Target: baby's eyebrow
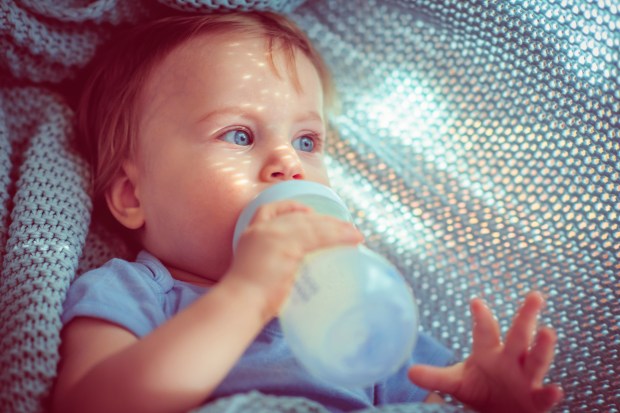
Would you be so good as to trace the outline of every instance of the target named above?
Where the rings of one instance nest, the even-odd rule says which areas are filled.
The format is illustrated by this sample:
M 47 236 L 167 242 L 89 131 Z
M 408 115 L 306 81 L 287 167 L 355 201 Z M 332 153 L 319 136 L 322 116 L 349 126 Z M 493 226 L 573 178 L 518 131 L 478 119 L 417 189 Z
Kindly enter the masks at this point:
M 314 111 L 310 111 L 298 117 L 298 121 L 316 121 L 323 122 L 323 117 L 318 112 Z
M 197 120 L 197 123 L 201 123 L 207 121 L 211 118 L 220 116 L 225 115 L 233 115 L 245 117 L 249 117 L 247 109 L 243 109 L 237 106 L 228 107 L 220 108 L 210 111 L 202 116 Z
M 197 123 L 201 123 L 207 121 L 212 118 L 225 115 L 233 115 L 251 119 L 255 117 L 251 110 L 237 106 L 233 106 L 229 107 L 225 107 L 212 110 L 197 119 Z M 295 122 L 303 122 L 312 121 L 323 122 L 323 117 L 319 112 L 311 110 L 300 114 L 295 118 Z

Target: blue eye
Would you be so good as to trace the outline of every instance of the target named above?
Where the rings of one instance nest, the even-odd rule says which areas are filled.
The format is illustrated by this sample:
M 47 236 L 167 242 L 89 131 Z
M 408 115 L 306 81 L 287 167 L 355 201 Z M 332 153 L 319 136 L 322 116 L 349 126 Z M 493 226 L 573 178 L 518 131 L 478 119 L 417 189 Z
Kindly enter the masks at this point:
M 315 141 L 312 137 L 308 136 L 302 136 L 302 137 L 295 139 L 292 144 L 295 149 L 302 151 L 308 152 L 312 152 L 315 148 Z
M 236 145 L 243 146 L 247 146 L 253 144 L 253 139 L 250 133 L 244 130 L 238 129 L 234 129 L 236 130 L 231 130 L 227 132 L 222 136 L 222 140 Z

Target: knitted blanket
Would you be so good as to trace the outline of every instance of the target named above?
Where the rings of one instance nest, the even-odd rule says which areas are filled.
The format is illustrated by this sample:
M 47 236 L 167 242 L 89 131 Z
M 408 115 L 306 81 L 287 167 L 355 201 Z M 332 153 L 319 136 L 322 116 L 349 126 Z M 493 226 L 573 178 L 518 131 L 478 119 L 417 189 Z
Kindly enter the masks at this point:
M 341 134 L 327 151 L 332 184 L 351 207 L 370 247 L 389 258 L 409 280 L 419 302 L 421 326 L 462 356 L 467 356 L 471 336 L 466 304 L 471 296 L 483 296 L 495 310 L 503 328 L 507 326 L 518 302 L 530 288 L 545 292 L 549 302 L 542 321 L 559 330 L 558 355 L 549 377 L 563 386 L 567 397 L 556 411 L 620 411 L 620 286 L 620 65 L 620 7 L 612 0 L 515 1 L 408 0 L 363 1 L 297 0 L 118 0 L 78 2 L 4 0 L 0 2 L 0 406 L 2 412 L 45 412 L 57 368 L 61 305 L 70 282 L 78 274 L 115 256 L 127 255 L 121 242 L 91 221 L 87 166 L 66 144 L 72 133 L 73 79 L 112 30 L 174 9 L 205 11 L 213 7 L 270 8 L 290 14 L 310 34 L 332 68 L 343 103 L 343 113 L 334 120 Z M 251 392 L 203 406 L 202 412 L 324 412 L 315 402 L 296 398 L 278 398 Z M 461 407 L 411 405 L 385 407 L 385 411 L 455 411 Z

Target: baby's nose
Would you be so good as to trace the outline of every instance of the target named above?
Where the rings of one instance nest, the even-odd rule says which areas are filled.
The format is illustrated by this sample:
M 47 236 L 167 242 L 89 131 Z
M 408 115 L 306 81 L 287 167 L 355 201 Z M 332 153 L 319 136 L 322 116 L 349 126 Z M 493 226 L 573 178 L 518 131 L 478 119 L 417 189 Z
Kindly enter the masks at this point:
M 266 182 L 281 181 L 296 179 L 304 179 L 304 173 L 302 165 L 294 149 L 290 148 L 278 147 L 268 156 L 262 169 L 260 179 Z

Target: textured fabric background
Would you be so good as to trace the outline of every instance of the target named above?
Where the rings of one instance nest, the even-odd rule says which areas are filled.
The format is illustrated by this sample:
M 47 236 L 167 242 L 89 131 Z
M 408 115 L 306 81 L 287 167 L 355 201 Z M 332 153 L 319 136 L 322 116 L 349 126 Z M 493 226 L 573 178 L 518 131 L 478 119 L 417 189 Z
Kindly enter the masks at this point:
M 311 33 L 332 66 L 343 97 L 343 114 L 335 120 L 342 137 L 332 148 L 334 185 L 354 209 L 373 247 L 388 256 L 410 279 L 420 302 L 422 326 L 464 356 L 469 351 L 470 329 L 467 306 L 470 296 L 482 296 L 493 306 L 504 328 L 508 325 L 518 302 L 529 289 L 539 289 L 550 298 L 542 321 L 559 329 L 559 348 L 551 379 L 563 384 L 568 398 L 558 411 L 619 412 L 620 406 L 620 3 L 616 2 L 542 1 L 465 2 L 429 0 L 381 2 L 308 2 L 296 12 L 302 25 Z
M 132 0 L 68 1 L 0 0 L 0 391 L 0 412 L 43 412 L 58 362 L 59 318 L 64 293 L 75 274 L 125 250 L 101 228 L 89 228 L 90 214 L 86 165 L 67 148 L 72 112 L 58 92 L 71 87 L 71 80 L 113 29 L 175 9 L 207 11 L 211 7 L 270 8 L 289 13 L 308 31 L 332 67 L 343 101 L 343 112 L 333 120 L 341 133 L 329 149 L 332 184 L 350 205 L 371 246 L 395 263 L 411 283 L 420 304 L 422 326 L 462 356 L 468 355 L 470 331 L 467 303 L 471 296 L 481 295 L 493 306 L 503 327 L 507 326 L 518 302 L 530 288 L 543 291 L 550 299 L 542 321 L 557 328 L 560 342 L 550 379 L 562 383 L 567 396 L 557 412 L 619 412 L 620 388 L 620 217 L 620 6 L 616 0 L 509 0 L 500 2 L 443 0 L 335 1 Z M 277 399 L 250 392 L 203 408 L 205 412 L 275 411 L 298 412 L 323 411 L 317 404 L 297 399 Z M 409 405 L 385 409 L 393 412 L 459 409 Z

